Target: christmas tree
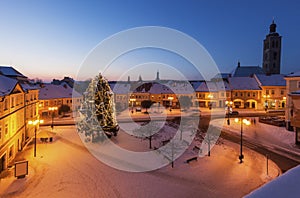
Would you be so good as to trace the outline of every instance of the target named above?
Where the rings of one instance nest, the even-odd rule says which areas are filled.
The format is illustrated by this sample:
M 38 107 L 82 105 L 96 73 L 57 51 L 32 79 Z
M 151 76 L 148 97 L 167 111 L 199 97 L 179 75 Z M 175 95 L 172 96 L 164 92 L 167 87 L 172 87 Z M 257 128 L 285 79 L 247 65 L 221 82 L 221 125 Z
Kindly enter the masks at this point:
M 94 78 L 96 79 L 92 79 L 88 87 L 84 93 L 84 98 L 82 102 L 81 107 L 80 113 L 82 118 L 78 124 L 78 128 L 79 132 L 84 132 L 87 139 L 85 140 L 90 140 L 93 142 L 100 140 L 104 140 L 106 135 L 109 139 L 110 138 L 117 135 L 119 128 L 116 118 L 115 109 L 114 98 L 113 93 L 106 79 L 100 74 Z

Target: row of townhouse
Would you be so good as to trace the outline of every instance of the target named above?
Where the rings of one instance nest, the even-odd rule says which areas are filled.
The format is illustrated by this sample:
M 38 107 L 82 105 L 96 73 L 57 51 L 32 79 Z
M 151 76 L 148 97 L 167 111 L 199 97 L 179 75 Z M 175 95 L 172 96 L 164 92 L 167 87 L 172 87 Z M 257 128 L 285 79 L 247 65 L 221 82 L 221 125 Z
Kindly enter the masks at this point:
M 0 67 L 0 173 L 4 170 L 10 165 L 11 165 L 17 153 L 23 149 L 25 145 L 30 139 L 34 134 L 37 129 L 38 129 L 39 125 L 28 125 L 29 121 L 35 121 L 39 119 L 38 110 L 38 87 L 29 83 L 26 77 L 11 67 Z
M 13 164 L 16 154 L 21 151 L 39 129 L 39 122 L 41 117 L 51 115 L 54 106 L 56 113 L 61 105 L 65 105 L 69 106 L 71 110 L 76 110 L 80 108 L 80 104 L 82 99 L 82 95 L 72 89 L 70 83 L 72 79 L 68 78 L 64 78 L 63 82 L 60 83 L 56 80 L 54 84 L 37 84 L 33 83 L 25 76 L 12 67 L 0 66 L 0 173 L 8 167 Z
M 300 71 L 285 76 L 285 79 L 287 83 L 286 90 L 287 88 L 287 96 L 286 101 L 287 99 L 287 105 L 285 111 L 286 128 L 291 131 L 295 131 L 295 140 L 296 144 L 300 144 Z
M 63 105 L 65 105 L 69 107 L 73 112 L 77 112 L 77 110 L 81 108 L 80 107 L 82 99 L 82 95 L 80 94 L 76 91 L 67 83 L 63 82 L 58 84 L 56 79 L 55 84 L 42 84 L 39 91 L 39 115 L 41 115 L 41 117 L 46 118 L 52 116 L 52 114 L 58 115 L 59 108 Z
M 218 108 L 223 108 L 227 106 L 228 102 L 231 102 L 233 108 L 241 108 L 262 109 L 266 108 L 271 109 L 281 109 L 285 107 L 286 101 L 286 92 L 284 75 L 279 74 L 275 75 L 255 74 L 251 76 L 233 77 L 230 75 L 221 75 L 221 77 L 215 77 L 209 81 L 186 81 L 170 80 L 140 81 L 132 82 L 128 81 L 114 82 L 110 82 L 111 87 L 115 95 L 115 99 L 117 106 L 121 106 L 124 108 L 130 106 L 141 106 L 141 102 L 144 100 L 150 100 L 160 105 L 169 106 L 171 105 L 174 108 L 179 108 L 179 100 L 180 96 L 187 96 L 191 99 L 193 106 L 197 107 Z

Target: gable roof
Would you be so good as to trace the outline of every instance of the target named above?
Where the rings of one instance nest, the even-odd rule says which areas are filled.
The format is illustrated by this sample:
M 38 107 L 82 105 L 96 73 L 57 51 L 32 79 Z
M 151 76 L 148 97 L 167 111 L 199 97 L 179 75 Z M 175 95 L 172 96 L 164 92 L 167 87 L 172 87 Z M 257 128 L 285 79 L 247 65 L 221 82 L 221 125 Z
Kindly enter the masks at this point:
M 261 89 L 258 84 L 258 83 L 254 78 L 248 77 L 234 77 L 227 79 L 229 80 L 229 84 L 232 90 L 261 90 Z
M 232 77 L 250 77 L 254 75 L 255 74 L 264 74 L 264 72 L 262 68 L 258 66 L 237 66 L 232 73 Z
M 2 75 L 0 75 L 0 96 L 10 95 L 9 94 L 11 93 L 18 83 L 18 81 L 14 79 L 12 79 Z
M 286 86 L 286 82 L 284 78 L 284 75 L 282 74 L 267 75 L 263 74 L 256 74 L 254 77 L 256 78 L 260 86 Z
M 52 99 L 63 98 L 81 97 L 81 95 L 70 87 L 66 85 L 58 85 L 48 84 L 44 84 L 44 86 L 40 89 L 39 94 L 39 99 L 42 100 Z
M 21 73 L 12 67 L 8 66 L 0 66 L 0 74 L 1 74 L 8 77 L 17 77 L 28 78 L 25 76 Z

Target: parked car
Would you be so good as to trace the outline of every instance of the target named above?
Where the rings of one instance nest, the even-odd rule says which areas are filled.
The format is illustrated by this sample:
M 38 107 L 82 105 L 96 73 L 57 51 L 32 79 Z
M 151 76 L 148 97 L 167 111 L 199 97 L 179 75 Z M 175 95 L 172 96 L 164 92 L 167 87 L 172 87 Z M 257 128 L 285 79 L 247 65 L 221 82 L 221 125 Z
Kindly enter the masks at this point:
M 136 107 L 136 112 L 141 112 L 142 108 L 141 110 L 141 107 Z

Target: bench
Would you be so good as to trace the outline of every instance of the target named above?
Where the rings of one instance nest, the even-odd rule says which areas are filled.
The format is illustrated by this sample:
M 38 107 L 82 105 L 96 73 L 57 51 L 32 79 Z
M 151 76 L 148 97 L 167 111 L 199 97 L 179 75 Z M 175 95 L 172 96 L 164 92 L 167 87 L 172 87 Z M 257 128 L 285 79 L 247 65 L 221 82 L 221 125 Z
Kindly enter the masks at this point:
M 193 157 L 186 160 L 186 163 L 190 163 L 192 161 L 197 161 L 197 157 L 198 159 L 197 155 L 196 157 Z

